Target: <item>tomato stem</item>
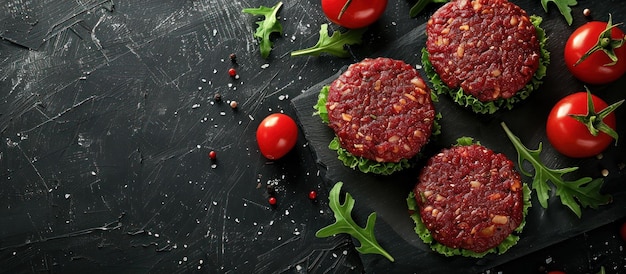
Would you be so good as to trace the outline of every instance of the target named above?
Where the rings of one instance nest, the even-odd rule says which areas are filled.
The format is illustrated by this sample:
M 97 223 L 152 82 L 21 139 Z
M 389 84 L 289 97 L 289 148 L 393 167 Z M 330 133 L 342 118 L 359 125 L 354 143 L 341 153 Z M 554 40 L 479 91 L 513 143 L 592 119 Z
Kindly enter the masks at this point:
M 624 99 L 606 107 L 598 112 L 595 111 L 595 107 L 592 98 L 591 93 L 587 87 L 587 115 L 582 115 L 570 114 L 569 116 L 578 121 L 586 125 L 589 131 L 593 136 L 597 136 L 600 132 L 604 132 L 615 140 L 616 146 L 618 139 L 618 135 L 616 131 L 612 128 L 603 122 L 604 119 L 625 101 Z
M 598 38 L 598 42 L 583 55 L 574 65 L 575 66 L 584 61 L 588 57 L 592 54 L 598 51 L 603 51 L 611 61 L 603 66 L 612 66 L 616 64 L 619 59 L 615 53 L 615 49 L 619 48 L 623 45 L 626 40 L 626 36 L 619 39 L 614 39 L 611 34 L 612 29 L 622 24 L 622 23 L 617 24 L 613 25 L 611 14 L 609 14 L 609 18 L 605 30 L 601 32 Z
M 341 10 L 337 18 L 337 20 L 340 20 L 343 15 L 349 6 L 351 4 L 352 0 L 347 0 Z

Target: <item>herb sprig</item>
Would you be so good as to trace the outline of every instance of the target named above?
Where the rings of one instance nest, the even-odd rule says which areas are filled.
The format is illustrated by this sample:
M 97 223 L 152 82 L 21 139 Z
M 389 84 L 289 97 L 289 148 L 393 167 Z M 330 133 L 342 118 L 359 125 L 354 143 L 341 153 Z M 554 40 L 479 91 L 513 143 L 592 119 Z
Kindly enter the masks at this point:
M 293 51 L 290 56 L 300 56 L 305 55 L 318 56 L 322 53 L 327 53 L 342 58 L 350 57 L 350 53 L 345 47 L 345 45 L 361 44 L 363 34 L 367 28 L 365 28 L 350 30 L 344 33 L 337 31 L 333 32 L 332 36 L 329 36 L 328 28 L 328 24 L 322 24 L 319 31 L 320 36 L 318 42 L 312 47 L 304 49 Z
M 374 227 L 376 220 L 376 212 L 372 212 L 368 217 L 365 228 L 360 227 L 351 217 L 351 212 L 354 206 L 355 201 L 349 193 L 345 192 L 345 202 L 341 203 L 340 198 L 341 188 L 344 182 L 337 182 L 331 190 L 329 194 L 329 204 L 334 214 L 336 222 L 317 231 L 316 237 L 320 238 L 332 236 L 342 233 L 346 233 L 357 239 L 361 245 L 355 249 L 362 254 L 378 254 L 384 256 L 393 263 L 394 258 L 380 246 L 375 237 L 374 232 Z
M 245 13 L 248 13 L 254 15 L 259 15 L 264 16 L 264 20 L 258 21 L 257 24 L 258 26 L 255 33 L 254 32 L 254 37 L 259 39 L 260 45 L 260 51 L 263 58 L 268 58 L 270 53 L 272 49 L 273 44 L 270 39 L 270 35 L 275 32 L 281 34 L 282 34 L 282 26 L 277 19 L 277 14 L 283 4 L 282 2 L 278 2 L 275 6 L 271 7 L 260 6 L 259 8 L 248 8 L 241 10 Z
M 575 0 L 541 0 L 541 3 L 543 8 L 545 12 L 548 12 L 548 2 L 552 2 L 556 5 L 560 12 L 563 16 L 568 24 L 569 25 L 571 25 L 573 21 L 571 6 L 573 6 L 577 5 L 577 1 Z
M 525 175 L 533 178 L 532 187 L 536 192 L 539 203 L 544 208 L 548 207 L 549 194 L 552 189 L 548 182 L 549 180 L 556 189 L 556 196 L 559 196 L 562 204 L 566 206 L 580 218 L 582 215 L 581 207 L 590 207 L 595 209 L 600 205 L 606 204 L 611 201 L 611 196 L 601 194 L 600 190 L 604 182 L 602 178 L 593 179 L 589 177 L 585 177 L 572 181 L 564 180 L 563 175 L 570 173 L 578 169 L 578 167 L 572 167 L 557 169 L 553 169 L 549 168 L 542 163 L 540 159 L 540 154 L 542 150 L 542 143 L 540 142 L 538 148 L 534 150 L 529 149 L 523 145 L 520 139 L 511 132 L 503 121 L 501 125 L 518 153 L 518 164 L 521 173 Z M 525 162 L 532 164 L 534 171 L 532 172 L 524 168 L 523 163 Z
M 410 9 L 409 13 L 410 17 L 414 17 L 416 16 L 424 10 L 429 4 L 436 3 L 446 3 L 450 1 L 448 0 L 418 0 L 414 6 Z

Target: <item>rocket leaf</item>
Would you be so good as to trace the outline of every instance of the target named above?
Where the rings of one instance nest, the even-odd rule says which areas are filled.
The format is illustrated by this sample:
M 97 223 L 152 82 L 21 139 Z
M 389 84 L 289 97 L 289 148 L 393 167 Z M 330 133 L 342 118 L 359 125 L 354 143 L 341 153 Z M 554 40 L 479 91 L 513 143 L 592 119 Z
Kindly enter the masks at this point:
M 363 33 L 365 32 L 366 28 L 351 30 L 344 33 L 337 31 L 333 32 L 332 36 L 329 36 L 328 28 L 328 24 L 322 24 L 319 32 L 320 36 L 318 42 L 312 47 L 291 52 L 291 56 L 298 56 L 307 55 L 318 56 L 322 53 L 327 53 L 338 57 L 345 58 L 349 57 L 350 53 L 346 50 L 345 45 L 360 44 L 362 40 Z
M 429 4 L 436 3 L 446 3 L 450 1 L 448 0 L 418 0 L 414 6 L 410 9 L 409 13 L 410 17 L 415 17 L 425 9 Z
M 341 188 L 344 182 L 337 182 L 331 190 L 329 194 L 329 205 L 333 211 L 336 221 L 332 224 L 321 229 L 316 232 L 316 237 L 321 238 L 332 236 L 341 233 L 346 233 L 357 239 L 361 245 L 355 249 L 362 254 L 379 254 L 385 257 L 389 260 L 393 262 L 394 258 L 379 245 L 374 234 L 374 227 L 376 219 L 376 212 L 369 214 L 365 228 L 360 227 L 351 217 L 351 212 L 354 206 L 355 201 L 349 193 L 345 193 L 345 201 L 341 204 L 340 197 Z
M 552 2 L 556 5 L 560 12 L 563 16 L 568 24 L 568 25 L 572 25 L 573 18 L 571 13 L 572 11 L 570 7 L 573 6 L 577 5 L 577 1 L 575 0 L 541 0 L 541 3 L 543 8 L 545 12 L 548 12 L 548 2 Z
M 529 177 L 533 177 L 532 188 L 536 191 L 538 200 L 543 208 L 548 208 L 548 203 L 549 195 L 552 189 L 548 182 L 551 182 L 556 189 L 556 196 L 559 196 L 562 204 L 566 206 L 580 218 L 582 214 L 581 207 L 590 207 L 595 209 L 600 205 L 610 202 L 612 196 L 600 194 L 600 190 L 604 181 L 602 178 L 594 179 L 589 177 L 585 177 L 572 181 L 564 180 L 563 175 L 570 173 L 578 169 L 578 167 L 573 167 L 558 169 L 553 169 L 549 168 L 542 163 L 540 159 L 540 154 L 542 150 L 542 143 L 539 143 L 538 149 L 534 150 L 529 149 L 522 144 L 520 139 L 513 134 L 503 121 L 501 125 L 514 146 L 518 154 L 518 164 L 521 173 Z M 525 161 L 533 165 L 534 170 L 534 174 L 523 167 Z
M 282 34 L 282 26 L 276 17 L 279 10 L 283 4 L 282 2 L 278 2 L 275 6 L 271 7 L 260 6 L 259 8 L 249 8 L 243 9 L 243 13 L 248 13 L 254 15 L 260 15 L 264 16 L 264 20 L 258 21 L 257 24 L 258 26 L 254 35 L 254 37 L 259 39 L 260 45 L 260 51 L 263 58 L 267 58 L 269 55 L 273 45 L 270 39 L 270 35 L 275 32 Z

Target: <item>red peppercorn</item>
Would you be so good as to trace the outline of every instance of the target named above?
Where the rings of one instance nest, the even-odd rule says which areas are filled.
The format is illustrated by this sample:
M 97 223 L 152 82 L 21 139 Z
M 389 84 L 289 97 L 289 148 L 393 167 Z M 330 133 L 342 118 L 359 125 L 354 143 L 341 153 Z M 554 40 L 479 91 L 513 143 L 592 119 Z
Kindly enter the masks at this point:
M 273 206 L 274 205 L 278 204 L 277 203 L 277 199 L 275 197 L 271 197 L 268 199 L 268 203 Z
M 309 199 L 311 200 L 315 200 L 317 197 L 317 192 L 315 190 L 311 190 L 308 195 Z
M 210 151 L 208 155 L 211 160 L 215 160 L 216 158 L 216 152 L 214 151 Z
M 233 68 L 231 68 L 228 70 L 228 74 L 232 77 L 236 76 L 237 75 L 237 71 Z

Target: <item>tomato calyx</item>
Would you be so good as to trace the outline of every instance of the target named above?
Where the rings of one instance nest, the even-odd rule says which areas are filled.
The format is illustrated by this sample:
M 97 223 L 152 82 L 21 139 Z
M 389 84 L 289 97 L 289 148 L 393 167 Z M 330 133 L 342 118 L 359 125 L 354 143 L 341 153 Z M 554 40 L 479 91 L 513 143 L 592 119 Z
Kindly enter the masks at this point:
M 597 44 L 590 49 L 573 65 L 575 66 L 579 64 L 592 54 L 599 51 L 603 51 L 606 55 L 611 61 L 610 63 L 604 64 L 604 66 L 613 66 L 618 62 L 618 58 L 614 50 L 624 45 L 626 37 L 619 39 L 613 39 L 611 33 L 612 29 L 622 24 L 622 23 L 617 24 L 613 25 L 611 14 L 609 14 L 609 20 L 608 18 L 606 29 L 599 35 Z
M 619 101 L 606 107 L 598 112 L 596 112 L 592 99 L 591 92 L 587 88 L 587 115 L 582 115 L 570 114 L 569 116 L 585 125 L 593 136 L 597 136 L 600 132 L 604 132 L 615 140 L 617 145 L 618 135 L 616 131 L 609 126 L 603 122 L 604 118 L 605 118 L 624 102 L 624 100 Z

